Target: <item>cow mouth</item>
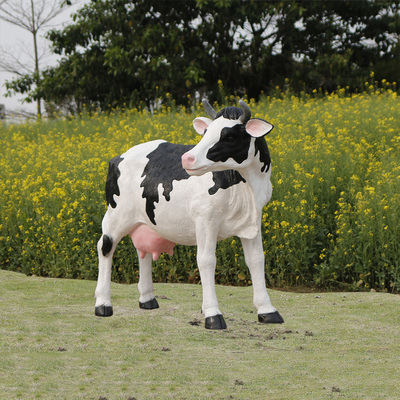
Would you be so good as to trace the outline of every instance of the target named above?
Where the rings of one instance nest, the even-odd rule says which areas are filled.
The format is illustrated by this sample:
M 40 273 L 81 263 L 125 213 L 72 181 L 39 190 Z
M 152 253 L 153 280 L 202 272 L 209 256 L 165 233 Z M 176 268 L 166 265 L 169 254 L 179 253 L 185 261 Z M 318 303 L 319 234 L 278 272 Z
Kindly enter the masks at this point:
M 195 174 L 199 172 L 207 170 L 206 169 L 206 167 L 199 167 L 201 168 L 189 169 L 185 169 L 188 174 Z

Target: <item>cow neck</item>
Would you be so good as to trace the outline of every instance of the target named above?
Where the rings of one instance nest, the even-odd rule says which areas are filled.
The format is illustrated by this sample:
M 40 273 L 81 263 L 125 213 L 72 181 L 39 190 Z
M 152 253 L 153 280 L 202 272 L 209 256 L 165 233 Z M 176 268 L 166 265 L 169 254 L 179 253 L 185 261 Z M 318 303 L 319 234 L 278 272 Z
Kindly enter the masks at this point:
M 255 145 L 250 146 L 249 153 L 248 157 L 252 159 L 251 163 L 246 167 L 242 169 L 238 169 L 238 171 L 243 177 L 252 190 L 256 203 L 259 208 L 263 208 L 266 202 L 269 197 L 270 187 L 269 183 L 270 177 L 270 172 L 271 164 L 266 169 L 264 164 L 262 155 L 259 152 L 260 149 L 256 149 Z

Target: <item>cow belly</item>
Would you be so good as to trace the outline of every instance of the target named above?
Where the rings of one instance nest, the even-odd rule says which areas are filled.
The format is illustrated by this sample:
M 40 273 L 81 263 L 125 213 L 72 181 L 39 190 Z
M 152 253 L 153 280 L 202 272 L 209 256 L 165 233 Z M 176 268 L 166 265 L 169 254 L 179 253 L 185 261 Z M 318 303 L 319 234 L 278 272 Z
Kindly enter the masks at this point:
M 162 253 L 167 253 L 172 256 L 176 244 L 166 239 L 161 236 L 148 226 L 144 224 L 140 224 L 134 228 L 132 232 L 130 232 L 130 236 L 135 247 L 139 252 L 140 257 L 144 258 L 147 253 L 151 254 L 154 261 L 158 260 L 158 259 Z
M 260 228 L 259 214 L 256 208 L 253 195 L 243 182 L 226 189 L 219 190 L 211 196 L 208 191 L 213 184 L 211 173 L 198 177 L 193 177 L 187 181 L 174 182 L 169 201 L 165 200 L 162 195 L 163 186 L 158 187 L 160 200 L 155 209 L 155 218 L 157 225 L 153 228 L 161 236 L 181 245 L 196 245 L 197 239 L 196 225 L 199 220 L 202 226 L 206 225 L 208 233 L 220 240 L 233 236 L 251 239 L 255 237 Z

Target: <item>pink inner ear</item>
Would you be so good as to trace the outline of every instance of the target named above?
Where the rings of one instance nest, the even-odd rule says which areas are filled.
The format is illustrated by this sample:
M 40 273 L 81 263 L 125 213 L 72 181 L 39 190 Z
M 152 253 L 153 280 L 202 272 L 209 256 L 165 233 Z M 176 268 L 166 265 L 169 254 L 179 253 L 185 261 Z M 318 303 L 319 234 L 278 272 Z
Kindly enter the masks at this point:
M 207 119 L 205 118 L 198 117 L 200 118 L 195 118 L 193 121 L 193 126 L 197 133 L 201 135 L 203 135 L 209 124 Z M 211 120 L 210 121 L 211 123 Z
M 273 126 L 269 123 L 263 120 L 259 119 L 252 119 L 247 122 L 246 126 L 246 130 L 251 136 L 256 137 L 260 137 L 265 135 L 272 130 Z

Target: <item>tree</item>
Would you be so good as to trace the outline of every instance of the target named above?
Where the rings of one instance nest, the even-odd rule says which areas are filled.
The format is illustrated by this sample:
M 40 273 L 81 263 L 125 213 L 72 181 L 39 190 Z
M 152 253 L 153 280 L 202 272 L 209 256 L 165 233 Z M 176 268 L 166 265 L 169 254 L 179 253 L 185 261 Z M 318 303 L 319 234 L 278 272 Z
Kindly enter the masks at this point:
M 193 19 L 191 7 L 186 7 L 184 2 L 155 2 L 157 6 L 152 9 L 143 0 L 131 2 L 117 0 L 99 2 L 85 6 L 75 17 L 76 23 L 61 31 L 52 31 L 49 36 L 53 44 L 54 51 L 62 56 L 59 66 L 45 70 L 39 95 L 43 94 L 47 99 L 58 101 L 67 97 L 73 97 L 77 104 L 84 104 L 105 108 L 123 104 L 136 104 L 142 101 L 150 102 L 157 95 L 156 84 L 161 92 L 184 92 L 180 87 L 190 87 L 191 83 L 202 81 L 195 62 L 186 64 L 187 57 L 181 58 L 183 47 L 190 48 L 186 43 L 190 42 L 193 49 L 199 44 L 196 36 L 191 34 L 192 28 L 188 22 Z M 177 81 L 178 75 L 181 81 L 179 86 Z
M 365 1 L 326 1 L 319 4 L 313 3 L 310 7 L 306 0 L 302 2 L 303 9 L 302 20 L 306 34 L 302 46 L 298 49 L 304 56 L 304 60 L 296 78 L 300 80 L 305 88 L 321 87 L 329 91 L 334 90 L 338 85 L 347 86 L 354 90 L 361 85 L 374 69 L 378 68 L 378 65 L 389 60 L 393 61 L 399 41 L 400 27 L 400 3 L 393 1 L 375 0 Z M 385 78 L 391 81 L 398 81 L 399 71 L 396 75 L 387 67 L 380 78 Z M 391 66 L 396 66 L 394 61 Z
M 295 91 L 316 89 L 333 90 L 340 85 L 356 90 L 376 66 L 382 78 L 390 80 L 398 74 L 394 65 L 398 57 L 400 3 L 388 0 L 326 1 L 291 0 L 278 2 L 249 0 L 196 0 L 181 1 L 137 0 L 93 0 L 75 14 L 73 24 L 61 30 L 53 30 L 48 34 L 55 52 L 61 56 L 59 65 L 44 70 L 35 90 L 30 93 L 32 98 L 42 97 L 48 102 L 73 104 L 78 111 L 82 103 L 91 108 L 107 109 L 118 106 L 143 104 L 150 105 L 159 97 L 172 98 L 179 104 L 188 104 L 188 94 L 207 93 L 213 101 L 218 95 L 218 81 L 222 81 L 226 92 L 257 98 L 261 92 L 269 93 L 277 84 L 281 86 L 288 80 Z M 18 84 L 29 86 L 29 76 Z
M 0 68 L 19 76 L 22 80 L 9 84 L 8 88 L 17 92 L 25 93 L 31 89 L 32 85 L 38 83 L 40 78 L 38 40 L 39 31 L 43 28 L 47 27 L 52 20 L 63 11 L 63 6 L 71 3 L 63 1 L 62 3 L 58 0 L 4 0 L 0 2 L 0 19 L 26 30 L 32 34 L 33 44 L 33 70 L 22 63 L 13 53 L 9 53 L 0 60 Z M 37 115 L 41 116 L 41 99 L 37 96 Z
M 88 4 L 76 14 L 74 24 L 61 31 L 52 31 L 49 36 L 55 52 L 63 57 L 59 65 L 44 72 L 40 94 L 56 102 L 68 97 L 74 97 L 76 103 L 103 109 L 125 104 L 134 105 L 143 102 L 148 105 L 157 97 L 170 93 L 178 104 L 185 104 L 188 99 L 187 95 L 208 92 L 214 99 L 218 90 L 218 81 L 222 80 L 228 91 L 246 92 L 246 82 L 243 71 L 248 52 L 236 32 L 236 28 L 245 24 L 249 10 L 247 2 L 239 1 L 187 1 L 183 2 L 148 0 L 131 1 L 121 0 L 110 0 Z M 263 2 L 253 1 L 251 11 L 253 20 L 267 14 Z
M 264 11 L 259 9 L 257 4 L 251 9 L 252 2 L 248 3 L 246 9 L 247 15 L 243 27 L 248 32 L 243 38 L 244 44 L 242 53 L 248 61 L 243 66 L 241 73 L 246 79 L 247 93 L 252 97 L 257 97 L 261 90 L 267 93 L 277 85 L 282 86 L 288 78 L 292 91 L 320 89 L 330 91 L 334 90 L 339 86 L 349 86 L 353 90 L 360 88 L 370 74 L 371 70 L 379 69 L 379 78 L 398 82 L 400 72 L 399 63 L 400 3 L 392 1 L 371 0 L 357 1 L 303 1 L 265 2 Z

